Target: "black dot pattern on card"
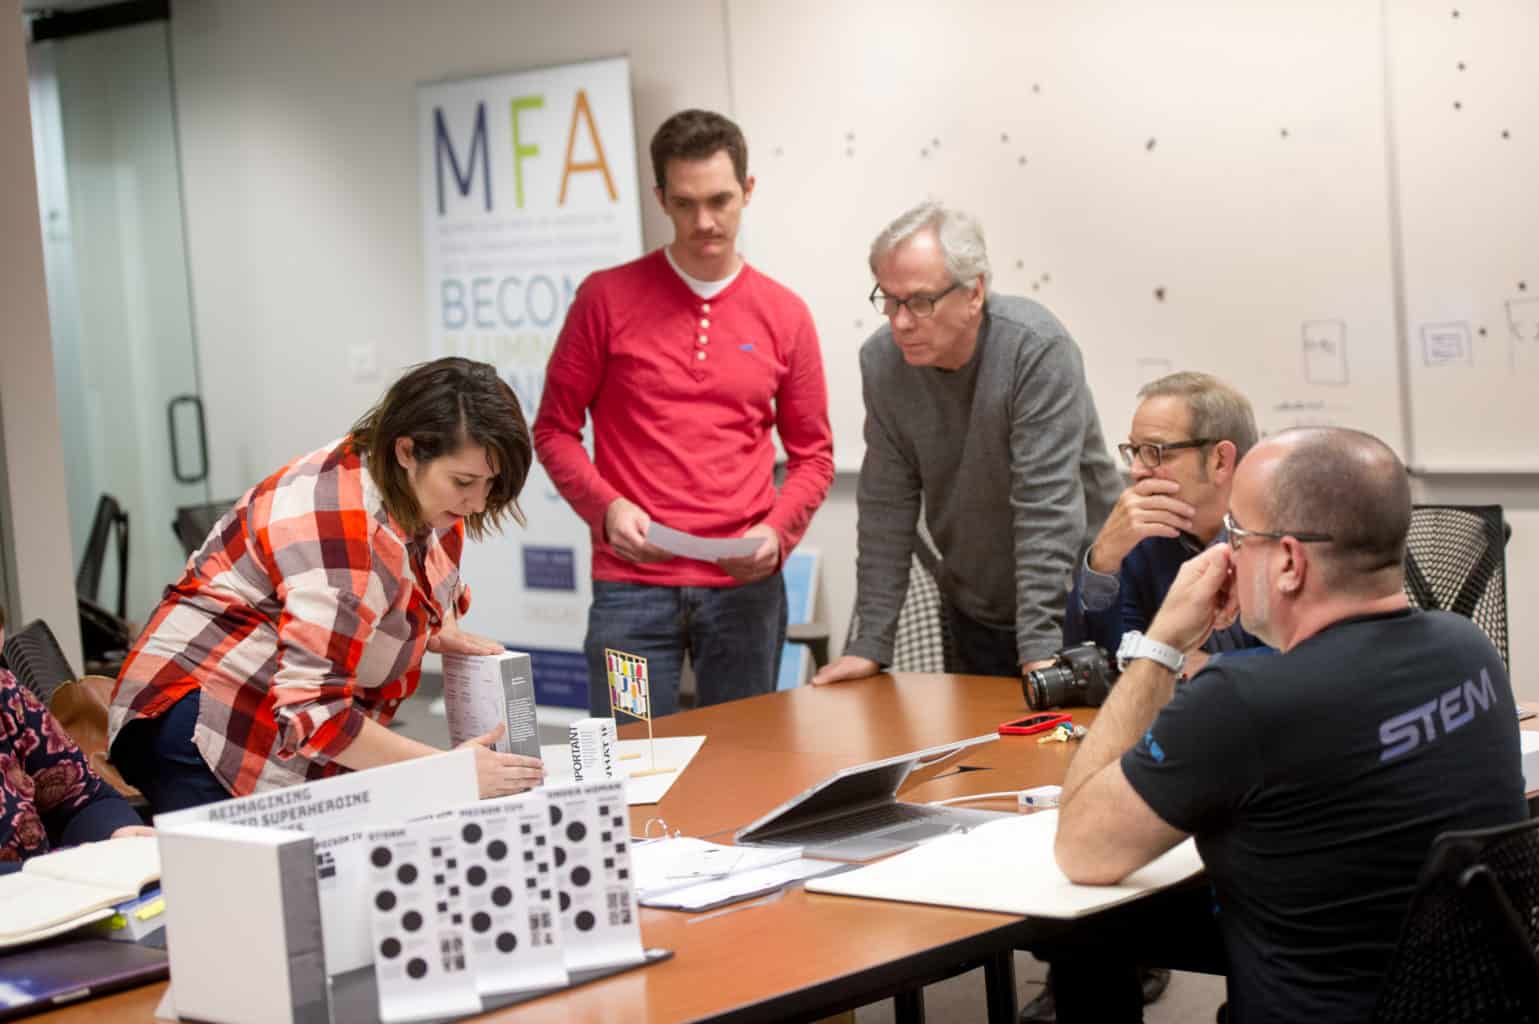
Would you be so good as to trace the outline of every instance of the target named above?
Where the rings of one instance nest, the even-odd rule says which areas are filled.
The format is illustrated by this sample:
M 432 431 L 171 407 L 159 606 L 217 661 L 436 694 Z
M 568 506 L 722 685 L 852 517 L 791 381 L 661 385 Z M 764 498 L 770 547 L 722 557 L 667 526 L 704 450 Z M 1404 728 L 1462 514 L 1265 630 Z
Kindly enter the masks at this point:
M 591 882 L 591 873 L 587 867 L 578 866 L 571 874 L 571 879 L 573 884 L 578 887 L 585 887 Z
M 397 878 L 400 883 L 404 885 L 411 885 L 416 881 L 418 874 L 416 867 L 410 864 L 404 864 L 397 870 Z
M 491 897 L 493 904 L 499 907 L 507 907 L 512 901 L 512 890 L 505 886 L 498 886 L 492 890 Z
M 414 910 L 403 915 L 401 923 L 403 928 L 409 932 L 416 932 L 423 926 L 423 919 L 421 914 Z
M 490 929 L 492 922 L 490 914 L 483 911 L 478 911 L 472 917 L 472 929 L 478 933 L 484 933 Z
M 392 860 L 392 854 L 390 848 L 383 846 L 378 846 L 371 852 L 371 861 L 375 867 L 384 868 L 388 866 Z
M 466 870 L 466 880 L 469 885 L 473 887 L 478 887 L 484 884 L 487 878 L 487 870 L 479 865 L 473 865 Z
M 428 966 L 426 961 L 420 958 L 413 958 L 408 964 L 406 969 L 408 976 L 414 979 L 421 979 L 428 973 Z
M 569 840 L 574 843 L 581 842 L 586 836 L 588 831 L 585 825 L 579 821 L 574 821 L 566 828 L 566 835 Z
M 497 949 L 504 953 L 512 953 L 517 947 L 517 938 L 512 932 L 503 932 L 497 936 L 496 943 Z
M 392 937 L 384 940 L 380 945 L 380 951 L 381 955 L 388 959 L 393 959 L 401 954 L 402 948 L 401 942 L 397 939 Z
M 589 911 L 584 910 L 578 913 L 575 918 L 575 923 L 578 929 L 585 932 L 590 931 L 594 928 L 596 921 L 595 915 Z
M 508 847 L 506 843 L 501 840 L 495 840 L 488 844 L 487 851 L 487 856 L 494 861 L 500 861 L 506 858 L 508 853 Z
M 468 823 L 463 828 L 461 834 L 462 840 L 468 844 L 474 844 L 480 842 L 483 832 L 480 825 L 473 823 Z
M 380 911 L 387 912 L 393 909 L 396 905 L 397 899 L 394 893 L 389 890 L 385 890 L 376 894 L 375 901 L 375 905 Z

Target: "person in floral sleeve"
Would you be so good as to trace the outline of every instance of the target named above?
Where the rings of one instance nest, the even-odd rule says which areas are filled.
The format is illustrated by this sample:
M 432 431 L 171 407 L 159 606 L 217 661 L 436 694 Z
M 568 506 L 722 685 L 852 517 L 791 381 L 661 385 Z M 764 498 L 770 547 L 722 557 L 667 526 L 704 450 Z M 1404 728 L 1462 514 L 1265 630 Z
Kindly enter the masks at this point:
M 129 835 L 153 835 L 125 800 L 91 769 L 85 756 L 49 711 L 7 670 L 0 667 L 0 873 L 16 870 L 23 860 L 58 847 Z M 0 608 L 0 646 L 4 641 L 5 612 Z

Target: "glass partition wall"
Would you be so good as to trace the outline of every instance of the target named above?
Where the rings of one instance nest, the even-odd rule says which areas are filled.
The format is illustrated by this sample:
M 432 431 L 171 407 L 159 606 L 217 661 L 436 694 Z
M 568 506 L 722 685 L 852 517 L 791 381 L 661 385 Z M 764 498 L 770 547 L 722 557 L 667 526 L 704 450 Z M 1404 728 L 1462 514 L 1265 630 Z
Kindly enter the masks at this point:
M 78 584 L 114 613 L 121 603 L 129 623 L 142 624 L 187 557 L 171 526 L 178 507 L 208 502 L 206 459 L 185 242 L 168 21 L 158 20 L 28 44 L 31 104 L 47 284 L 75 566 L 88 565 Z M 100 517 L 109 495 L 126 516 L 126 560 L 117 516 Z M 122 565 L 126 564 L 126 583 L 119 598 Z

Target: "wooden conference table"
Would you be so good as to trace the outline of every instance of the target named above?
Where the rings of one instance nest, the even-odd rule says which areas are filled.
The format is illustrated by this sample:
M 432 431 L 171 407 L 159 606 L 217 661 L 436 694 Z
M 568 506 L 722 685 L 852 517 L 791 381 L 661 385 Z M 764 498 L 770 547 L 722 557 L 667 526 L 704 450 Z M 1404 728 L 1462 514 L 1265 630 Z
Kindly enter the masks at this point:
M 895 995 L 906 1015 L 920 1009 L 914 986 L 978 965 L 987 965 L 990 1018 L 1008 1024 L 1015 1016 L 1011 952 L 1030 931 L 1030 921 L 1010 915 L 812 894 L 797 887 L 771 903 L 709 918 L 642 908 L 643 945 L 674 950 L 672 959 L 489 1014 L 483 1019 L 528 1022 L 686 1021 L 693 1020 L 760 1021 L 815 1018 Z M 659 804 L 631 808 L 634 835 L 654 816 L 684 835 L 728 840 L 732 832 L 842 767 L 996 731 L 999 724 L 1027 713 L 1018 679 L 974 676 L 898 674 L 826 687 L 806 687 L 670 716 L 655 723 L 656 735 L 706 735 L 706 744 Z M 984 770 L 939 775 L 902 793 L 916 802 L 1062 782 L 1076 743 L 1038 744 L 1038 736 L 1010 737 L 967 750 L 955 763 Z M 37 1019 L 52 1024 L 81 1024 L 99 1019 L 149 1021 L 166 985 L 155 984 L 75 1006 Z M 644 725 L 621 728 L 623 738 L 645 737 Z M 231 969 L 239 964 L 238 930 L 232 932 Z M 1074 708 L 1074 721 L 1087 725 L 1096 712 Z M 1012 800 L 968 805 L 1003 810 L 1015 807 Z

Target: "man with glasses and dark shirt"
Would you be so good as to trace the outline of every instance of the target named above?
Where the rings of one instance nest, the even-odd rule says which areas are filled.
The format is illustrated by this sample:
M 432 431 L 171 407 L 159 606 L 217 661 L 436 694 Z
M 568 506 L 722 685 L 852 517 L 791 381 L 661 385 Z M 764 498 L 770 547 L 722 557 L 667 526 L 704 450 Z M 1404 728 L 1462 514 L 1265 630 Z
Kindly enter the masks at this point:
M 861 347 L 866 447 L 858 488 L 857 627 L 844 655 L 815 676 L 818 685 L 872 675 L 891 662 L 896 624 L 906 594 L 921 510 L 941 559 L 938 577 L 956 658 L 951 671 L 1011 676 L 1047 663 L 1059 647 L 1066 582 L 1086 539 L 1103 521 L 1121 485 L 1103 440 L 1078 347 L 1048 310 L 1026 299 L 989 294 L 990 272 L 981 228 L 970 216 L 927 202 L 903 214 L 880 234 L 871 246 L 872 302 L 889 322 Z
M 1251 405 L 1242 393 L 1204 373 L 1180 372 L 1152 381 L 1141 389 L 1127 442 L 1117 446 L 1134 480 L 1124 491 L 1081 563 L 1068 604 L 1063 636 L 1065 646 L 1092 639 L 1110 655 L 1116 655 L 1125 632 L 1146 630 L 1182 564 L 1220 538 L 1237 465 L 1258 439 Z M 1237 624 L 1213 633 L 1187 664 L 1188 674 L 1195 674 L 1210 654 L 1265 646 Z
M 1409 484 L 1402 462 L 1376 437 L 1341 428 L 1301 428 L 1259 443 L 1239 465 L 1231 495 L 1228 537 L 1185 563 L 1069 767 L 1059 809 L 1055 857 L 1069 879 L 1084 884 L 1113 884 L 1192 835 L 1206 867 L 1206 883 L 1178 887 L 1037 937 L 1034 951 L 1054 964 L 1060 1022 L 1141 1020 L 1135 961 L 1226 973 L 1232 1023 L 1368 1020 L 1432 840 L 1445 830 L 1493 827 L 1522 820 L 1526 813 L 1514 700 L 1502 658 L 1481 630 L 1461 615 L 1412 609 L 1404 593 L 1404 558 L 1410 518 Z M 1182 663 L 1235 616 L 1280 653 L 1269 657 L 1219 658 L 1178 688 Z

